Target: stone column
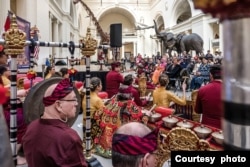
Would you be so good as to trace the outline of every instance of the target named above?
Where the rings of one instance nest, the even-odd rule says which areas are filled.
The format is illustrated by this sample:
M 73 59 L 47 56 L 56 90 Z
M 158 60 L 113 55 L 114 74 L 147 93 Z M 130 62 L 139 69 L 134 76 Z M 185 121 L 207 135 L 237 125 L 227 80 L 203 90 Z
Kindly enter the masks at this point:
M 9 9 L 10 11 L 10 1 L 8 0 L 0 0 L 0 5 L 1 3 L 0 8 L 0 25 L 3 26 L 4 26 L 8 12 Z M 2 28 L 1 26 L 0 33 L 2 33 L 1 30 L 2 32 Z
M 53 19 L 54 17 L 52 13 L 49 13 L 49 40 L 52 41 L 53 41 Z M 49 52 L 52 56 L 53 50 L 53 48 L 48 48 L 51 50 Z M 45 56 L 48 57 L 48 56 L 49 55 Z
M 137 44 L 135 40 L 133 43 L 133 56 L 135 57 L 137 54 Z
M 52 41 L 54 42 L 58 42 L 58 30 L 59 32 L 58 25 L 58 20 L 54 17 L 53 16 L 52 23 Z M 54 56 L 58 57 L 59 55 L 56 54 L 60 53 L 58 52 L 58 48 L 56 47 L 55 46 L 52 50 L 52 56 Z M 54 55 L 55 53 L 56 55 Z
M 249 43 L 250 45 L 249 30 L 250 22 L 250 18 L 240 18 L 242 19 L 231 20 L 227 20 L 223 21 L 224 51 L 224 64 L 226 64 L 224 67 L 224 89 L 223 93 L 224 107 L 224 118 L 223 122 L 224 138 L 225 149 L 232 150 L 246 150 L 250 151 L 250 72 L 250 55 L 249 57 L 250 50 Z
M 25 43 L 26 39 L 26 33 L 21 30 L 18 29 L 18 27 L 15 14 L 12 18 L 11 21 L 11 25 L 9 30 L 5 32 L 5 51 L 6 55 L 10 55 L 11 57 L 11 66 L 10 64 L 11 72 L 10 79 L 11 83 L 10 92 L 10 140 L 12 152 L 12 156 L 15 163 L 16 165 L 17 163 L 17 148 L 16 150 L 17 142 L 17 109 L 17 81 L 17 56 L 23 54 L 24 52 Z

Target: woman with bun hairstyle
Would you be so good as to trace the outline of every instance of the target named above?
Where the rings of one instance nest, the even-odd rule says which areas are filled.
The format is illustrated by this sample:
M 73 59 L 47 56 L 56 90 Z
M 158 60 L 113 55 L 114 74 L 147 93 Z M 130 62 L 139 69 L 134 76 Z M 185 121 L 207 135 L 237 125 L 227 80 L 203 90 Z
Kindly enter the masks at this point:
M 97 77 L 93 77 L 90 81 L 90 108 L 91 116 L 90 114 L 91 120 L 91 131 L 92 143 L 95 144 L 94 141 L 95 137 L 100 133 L 100 129 L 99 122 L 103 111 L 104 103 L 100 97 L 98 95 L 98 91 L 99 93 L 102 89 L 102 84 L 101 80 Z M 83 114 L 84 114 L 83 118 L 83 122 L 84 130 L 85 132 L 86 118 L 86 95 L 85 95 L 82 101 Z M 83 139 L 83 144 L 85 144 L 85 142 Z M 85 136 L 82 138 L 85 139 Z

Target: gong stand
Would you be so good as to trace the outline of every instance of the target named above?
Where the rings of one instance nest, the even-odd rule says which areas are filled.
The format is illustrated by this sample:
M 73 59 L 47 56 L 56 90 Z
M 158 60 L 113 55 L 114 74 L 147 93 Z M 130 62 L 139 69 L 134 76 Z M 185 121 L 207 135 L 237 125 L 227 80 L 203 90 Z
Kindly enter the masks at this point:
M 85 39 L 80 42 L 83 42 L 84 46 L 81 50 L 82 55 L 86 56 L 86 98 L 86 122 L 85 129 L 86 147 L 86 152 L 85 157 L 89 167 L 102 167 L 102 166 L 98 161 L 96 158 L 91 155 L 91 119 L 90 114 L 91 116 L 90 107 L 90 56 L 94 55 L 97 45 L 97 41 L 95 40 L 91 37 L 90 28 L 87 29 L 87 34 Z
M 12 157 L 15 164 L 17 164 L 17 152 L 16 148 L 17 144 L 17 122 L 16 118 L 17 110 L 16 112 L 17 105 L 16 100 L 17 102 L 17 63 L 16 59 L 18 55 L 22 55 L 24 52 L 24 48 L 26 45 L 47 47 L 64 47 L 66 48 L 72 46 L 72 43 L 52 42 L 46 42 L 30 40 L 26 41 L 26 35 L 23 31 L 18 29 L 17 23 L 15 15 L 12 15 L 10 29 L 4 33 L 4 39 L 0 39 L 0 44 L 4 44 L 6 54 L 11 56 L 11 74 L 10 81 L 11 79 L 10 100 L 10 107 L 11 105 L 10 114 L 10 141 L 12 153 Z M 90 56 L 94 55 L 97 47 L 97 42 L 92 38 L 90 33 L 90 29 L 88 27 L 86 38 L 78 44 L 73 44 L 75 48 L 80 48 L 82 54 L 86 56 L 86 97 L 86 136 L 86 153 L 85 158 L 88 163 L 88 167 L 103 167 L 96 158 L 91 155 L 91 130 L 90 107 Z
M 10 92 L 10 141 L 12 153 L 12 157 L 15 164 L 16 166 L 17 162 L 17 148 L 16 150 L 17 144 L 17 116 L 16 118 L 17 108 L 17 56 L 23 54 L 25 45 L 26 35 L 23 31 L 18 29 L 17 23 L 15 14 L 13 15 L 11 19 L 10 29 L 8 30 L 4 33 L 5 43 L 4 48 L 5 46 L 5 54 L 11 56 L 11 61 L 10 68 L 11 72 L 10 79 L 11 83 Z
M 70 40 L 69 45 L 68 49 L 69 47 L 69 51 L 71 55 L 71 56 L 69 60 L 71 67 L 72 70 L 74 66 L 76 59 L 75 61 L 74 56 L 75 46 L 73 41 L 71 41 Z M 72 83 L 74 80 L 74 76 L 75 74 L 74 72 L 71 76 L 70 74 L 70 79 Z

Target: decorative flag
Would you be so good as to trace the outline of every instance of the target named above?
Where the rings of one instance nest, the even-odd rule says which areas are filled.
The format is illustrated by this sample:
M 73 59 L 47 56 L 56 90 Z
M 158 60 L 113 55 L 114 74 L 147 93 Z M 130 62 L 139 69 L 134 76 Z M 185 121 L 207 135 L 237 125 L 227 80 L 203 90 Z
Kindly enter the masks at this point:
M 10 27 L 10 19 L 9 15 L 8 15 L 5 22 L 4 29 L 5 33 Z
M 7 15 L 5 23 L 2 29 L 2 30 L 1 34 L 0 39 L 3 38 L 3 33 L 7 31 L 10 27 L 10 17 Z

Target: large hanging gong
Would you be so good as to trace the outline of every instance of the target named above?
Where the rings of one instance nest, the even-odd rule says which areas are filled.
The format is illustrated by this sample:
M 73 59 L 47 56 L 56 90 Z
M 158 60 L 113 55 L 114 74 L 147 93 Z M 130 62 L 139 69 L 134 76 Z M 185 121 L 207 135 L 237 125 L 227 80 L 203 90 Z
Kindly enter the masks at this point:
M 41 117 L 41 114 L 42 116 L 44 111 L 43 98 L 44 94 L 48 87 L 61 81 L 64 78 L 58 77 L 52 77 L 54 78 L 43 80 L 45 81 L 40 82 L 32 87 L 29 92 L 26 98 L 25 99 L 23 106 L 25 120 L 27 124 L 28 124 L 34 120 Z M 80 111 L 80 109 L 81 99 L 78 91 L 75 87 L 74 89 L 75 94 L 76 92 L 76 97 L 78 100 L 78 105 L 76 110 L 76 114 L 74 118 L 69 119 L 67 123 L 68 123 L 69 126 L 72 126 L 77 118 Z

